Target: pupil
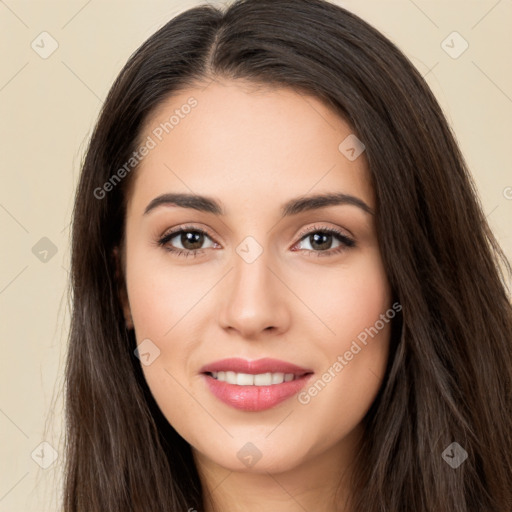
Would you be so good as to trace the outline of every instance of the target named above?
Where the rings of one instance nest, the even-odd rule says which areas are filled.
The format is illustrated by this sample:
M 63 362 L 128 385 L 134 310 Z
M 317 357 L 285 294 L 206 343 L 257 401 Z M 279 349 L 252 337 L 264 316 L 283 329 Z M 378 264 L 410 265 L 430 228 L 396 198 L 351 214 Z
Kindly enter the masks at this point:
M 312 244 L 310 239 L 310 243 L 314 249 L 316 243 L 318 249 L 329 249 L 332 241 L 332 236 L 331 234 L 321 233 L 315 233 L 309 238 L 313 238 Z
M 203 243 L 204 235 L 200 233 L 196 232 L 186 232 L 181 235 L 181 242 L 184 248 L 188 250 L 195 250 L 200 248 Z
M 184 232 L 181 237 L 181 242 L 185 249 L 192 250 L 199 249 L 202 245 L 204 241 L 204 235 L 200 233 L 196 232 Z M 331 245 L 332 241 L 332 235 L 325 233 L 316 233 L 310 236 L 310 240 L 312 247 L 315 247 L 319 249 L 329 249 Z

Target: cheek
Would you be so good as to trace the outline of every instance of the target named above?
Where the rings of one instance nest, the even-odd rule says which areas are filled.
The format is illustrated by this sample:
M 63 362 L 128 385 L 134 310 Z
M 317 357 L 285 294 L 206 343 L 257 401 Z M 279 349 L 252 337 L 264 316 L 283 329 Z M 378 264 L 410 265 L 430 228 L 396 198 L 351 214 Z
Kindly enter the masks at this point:
M 194 277 L 193 271 L 166 264 L 165 258 L 154 258 L 154 251 L 144 251 L 134 246 L 127 261 L 127 289 L 132 317 L 134 322 L 137 344 L 146 343 L 148 339 L 155 345 L 149 345 L 151 354 L 159 354 L 147 365 L 141 358 L 142 370 L 148 386 L 156 402 L 171 424 L 180 432 L 192 423 L 201 413 L 191 398 L 193 387 L 186 370 L 190 354 L 195 344 L 184 335 L 182 329 L 190 319 L 188 315 L 199 314 L 200 306 L 199 299 L 205 292 Z
M 295 288 L 298 296 L 302 298 L 314 315 L 310 325 L 316 325 L 320 334 L 315 339 L 325 341 L 324 349 L 341 350 L 362 332 L 375 324 L 381 314 L 385 313 L 391 306 L 391 297 L 388 280 L 378 250 L 366 250 L 364 255 L 355 255 L 349 263 L 328 269 L 319 267 L 302 273 Z
M 145 250 L 134 244 L 128 258 L 126 271 L 127 277 L 126 282 L 131 312 L 134 323 L 137 345 L 149 340 L 156 346 L 148 345 L 157 356 L 151 364 L 142 366 L 148 385 L 159 403 L 162 393 L 167 394 L 164 398 L 167 403 L 178 403 L 180 398 L 190 398 L 185 395 L 181 396 L 180 385 L 173 377 L 177 378 L 182 385 L 189 386 L 187 370 L 190 363 L 190 355 L 196 347 L 196 332 L 187 328 L 196 316 L 201 315 L 203 304 L 201 299 L 211 286 L 206 276 L 202 280 L 192 266 L 188 268 L 171 265 L 168 260 L 152 250 Z
M 327 276 L 322 272 L 310 276 L 308 283 L 304 283 L 303 294 L 308 290 L 307 301 L 317 317 L 315 325 L 325 334 L 315 337 L 317 350 L 322 353 L 322 367 L 315 379 L 299 398 L 314 417 L 322 418 L 331 426 L 334 437 L 350 428 L 362 418 L 375 398 L 382 383 L 389 354 L 389 342 L 392 320 L 396 313 L 392 307 L 389 283 L 378 252 L 367 252 L 365 258 L 354 259 L 354 264 L 338 268 Z M 343 409 L 343 421 L 340 421 L 340 408 Z
M 194 306 L 198 304 L 204 289 L 193 270 L 182 267 L 174 267 L 166 262 L 166 258 L 159 257 L 155 258 L 156 251 L 145 251 L 134 248 L 127 262 L 127 289 L 131 311 L 135 326 L 137 339 L 152 338 L 159 340 L 168 339 L 172 334 L 172 330 L 188 312 L 193 313 Z

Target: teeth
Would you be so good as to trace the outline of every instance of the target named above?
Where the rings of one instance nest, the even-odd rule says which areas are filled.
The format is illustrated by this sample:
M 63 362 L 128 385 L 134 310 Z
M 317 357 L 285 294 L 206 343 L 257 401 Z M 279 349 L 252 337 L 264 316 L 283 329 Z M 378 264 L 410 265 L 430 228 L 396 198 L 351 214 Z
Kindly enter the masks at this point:
M 231 371 L 227 371 L 226 373 L 225 371 L 225 381 L 231 384 L 236 384 L 237 382 L 237 376 L 235 372 Z
M 285 374 L 283 373 L 273 373 L 272 376 L 272 384 L 278 384 L 283 382 L 284 380 Z M 292 379 L 293 378 L 293 374 L 289 374 L 287 375 L 292 375 Z
M 278 372 L 274 373 L 270 372 L 256 375 L 243 373 L 238 373 L 231 371 L 219 371 L 217 372 L 211 372 L 212 377 L 220 381 L 226 382 L 230 384 L 235 384 L 245 386 L 251 385 L 262 386 L 267 386 L 291 381 L 295 379 L 295 375 L 291 373 L 286 374 Z

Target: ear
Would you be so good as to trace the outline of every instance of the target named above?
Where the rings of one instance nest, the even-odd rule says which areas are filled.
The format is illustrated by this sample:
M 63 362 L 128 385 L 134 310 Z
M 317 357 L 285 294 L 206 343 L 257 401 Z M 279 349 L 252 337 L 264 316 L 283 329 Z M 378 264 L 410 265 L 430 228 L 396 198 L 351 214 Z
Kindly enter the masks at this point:
M 124 275 L 124 271 L 121 260 L 120 252 L 118 247 L 115 247 L 112 253 L 115 264 L 115 279 L 118 299 L 122 307 L 124 317 L 127 330 L 128 329 L 133 329 L 134 327 L 129 303 Z

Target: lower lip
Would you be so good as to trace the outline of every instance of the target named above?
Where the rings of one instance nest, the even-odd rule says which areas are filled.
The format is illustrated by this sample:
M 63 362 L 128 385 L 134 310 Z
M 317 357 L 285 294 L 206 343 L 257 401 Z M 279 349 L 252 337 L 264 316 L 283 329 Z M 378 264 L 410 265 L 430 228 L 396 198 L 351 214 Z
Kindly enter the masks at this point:
M 210 391 L 219 399 L 226 404 L 238 409 L 246 411 L 262 411 L 273 407 L 286 400 L 299 392 L 305 385 L 312 374 L 308 374 L 292 381 L 265 386 L 257 386 L 253 385 L 245 386 L 237 385 L 218 380 L 207 374 L 203 374 Z

